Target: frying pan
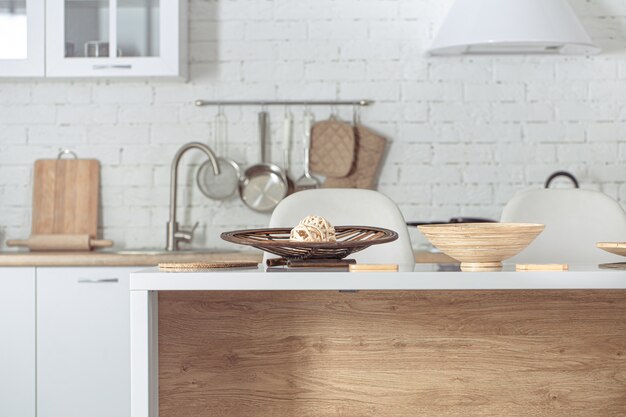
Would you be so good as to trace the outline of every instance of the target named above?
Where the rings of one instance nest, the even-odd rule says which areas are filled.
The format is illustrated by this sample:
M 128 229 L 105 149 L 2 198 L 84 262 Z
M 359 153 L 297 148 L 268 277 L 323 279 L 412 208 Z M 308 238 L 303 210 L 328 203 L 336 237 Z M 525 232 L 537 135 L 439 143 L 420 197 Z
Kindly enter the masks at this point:
M 288 189 L 288 183 L 286 175 L 284 171 L 276 165 L 265 162 L 265 148 L 267 125 L 267 112 L 261 111 L 258 116 L 260 151 L 260 156 L 261 162 L 250 167 L 245 170 L 243 178 L 239 184 L 239 193 L 242 200 L 246 206 L 255 211 L 260 212 L 267 212 L 273 210 L 280 201 L 287 195 Z

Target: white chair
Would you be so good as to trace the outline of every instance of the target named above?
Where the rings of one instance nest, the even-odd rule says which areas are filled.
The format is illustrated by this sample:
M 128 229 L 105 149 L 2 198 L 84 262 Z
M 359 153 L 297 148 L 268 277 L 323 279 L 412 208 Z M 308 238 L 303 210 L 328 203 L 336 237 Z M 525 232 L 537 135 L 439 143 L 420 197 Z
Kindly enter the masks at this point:
M 545 229 L 533 243 L 510 261 L 521 263 L 583 263 L 592 264 L 624 261 L 624 258 L 610 254 L 597 248 L 595 243 L 603 241 L 613 242 L 626 241 L 626 214 L 621 206 L 614 200 L 603 193 L 591 190 L 571 189 L 538 189 L 518 193 L 508 203 L 504 209 L 501 218 L 503 222 L 541 223 L 546 225 Z
M 268 227 L 294 227 L 300 220 L 309 215 L 316 215 L 324 217 L 334 226 L 349 225 L 372 226 L 390 229 L 398 233 L 398 240 L 386 244 L 375 245 L 349 256 L 359 263 L 389 263 L 407 266 L 415 263 L 412 247 L 406 224 L 402 214 L 396 204 L 390 199 L 384 195 L 375 191 L 356 189 L 317 189 L 297 192 L 281 201 L 272 214 Z M 271 254 L 265 253 L 264 259 L 276 257 Z

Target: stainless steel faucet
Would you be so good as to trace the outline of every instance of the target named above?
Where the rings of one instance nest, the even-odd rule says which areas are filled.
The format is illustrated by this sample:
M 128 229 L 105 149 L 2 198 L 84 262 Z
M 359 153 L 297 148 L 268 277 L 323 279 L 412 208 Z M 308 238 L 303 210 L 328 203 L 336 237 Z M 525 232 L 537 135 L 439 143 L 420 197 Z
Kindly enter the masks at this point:
M 181 157 L 189 150 L 193 148 L 197 149 L 205 153 L 208 157 L 212 165 L 215 176 L 220 174 L 219 166 L 213 151 L 207 146 L 198 142 L 191 142 L 184 145 L 178 150 L 173 159 L 171 167 L 170 202 L 169 220 L 167 223 L 166 246 L 167 251 L 179 251 L 179 242 L 183 242 L 190 243 L 193 237 L 193 234 L 198 224 L 197 222 L 192 229 L 188 231 L 180 230 L 177 220 L 177 189 L 178 167 Z

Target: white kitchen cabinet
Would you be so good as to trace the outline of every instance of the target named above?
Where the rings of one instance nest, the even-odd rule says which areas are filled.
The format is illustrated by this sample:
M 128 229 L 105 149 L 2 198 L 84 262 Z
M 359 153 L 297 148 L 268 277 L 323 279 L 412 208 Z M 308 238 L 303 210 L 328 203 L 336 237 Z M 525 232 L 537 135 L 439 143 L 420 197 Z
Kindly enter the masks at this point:
M 5 0 L 0 2 L 0 76 L 9 77 L 35 77 L 44 75 L 44 62 L 45 54 L 44 50 L 45 38 L 44 0 Z
M 35 311 L 35 268 L 1 268 L 0 273 L 0 416 L 35 417 L 36 392 L 35 351 L 36 336 Z
M 46 267 L 37 269 L 37 417 L 128 417 L 130 413 L 130 328 L 129 273 L 139 268 L 118 268 Z
M 183 0 L 46 0 L 46 76 L 54 77 L 186 77 L 187 12 L 187 1 Z

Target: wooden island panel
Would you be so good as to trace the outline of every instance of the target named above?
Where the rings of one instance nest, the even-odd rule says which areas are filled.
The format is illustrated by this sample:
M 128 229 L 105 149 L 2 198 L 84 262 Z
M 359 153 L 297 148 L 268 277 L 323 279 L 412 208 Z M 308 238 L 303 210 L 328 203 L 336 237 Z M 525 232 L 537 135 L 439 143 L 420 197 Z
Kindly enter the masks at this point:
M 357 293 L 323 292 L 211 292 L 159 292 L 159 398 L 160 417 L 261 417 L 296 416 L 303 417 L 494 416 L 609 417 L 626 416 L 626 291 L 362 291 Z

